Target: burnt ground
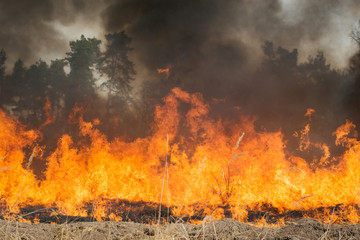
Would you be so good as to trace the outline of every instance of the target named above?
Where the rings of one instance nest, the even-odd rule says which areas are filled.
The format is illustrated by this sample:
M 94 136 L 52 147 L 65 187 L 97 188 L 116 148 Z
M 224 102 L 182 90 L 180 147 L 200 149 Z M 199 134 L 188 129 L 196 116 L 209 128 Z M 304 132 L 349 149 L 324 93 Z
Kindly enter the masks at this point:
M 275 239 L 279 240 L 326 239 L 360 239 L 360 224 L 322 224 L 313 219 L 305 218 L 291 223 L 285 226 L 277 228 L 257 227 L 230 219 L 211 221 L 198 225 L 194 225 L 178 223 L 174 223 L 161 226 L 147 225 L 130 222 L 78 222 L 55 225 L 42 223 L 34 224 L 15 222 L 0 220 L 0 239 L 8 239 L 25 240 L 29 239 L 44 240 L 52 239 L 57 240 L 72 240 L 87 239 L 91 240 L 112 239 L 155 239 L 177 239 L 181 240 L 204 239 Z
M 102 199 L 100 204 L 91 203 L 87 203 L 80 209 L 86 213 L 87 217 L 67 215 L 62 214 L 59 208 L 40 205 L 28 206 L 20 207 L 19 212 L 15 214 L 10 213 L 5 203 L 0 203 L 0 220 L 16 219 L 21 218 L 28 222 L 51 223 L 55 223 L 60 224 L 72 222 L 93 222 L 100 219 L 95 219 L 96 208 L 106 209 L 101 218 L 102 221 L 112 221 L 111 215 L 118 217 L 126 222 L 132 222 L 143 223 L 148 225 L 158 221 L 158 217 L 160 206 L 159 204 L 150 202 L 132 202 L 120 199 Z M 346 205 L 340 204 L 333 206 L 316 208 L 305 210 L 280 210 L 269 204 L 260 204 L 251 209 L 246 207 L 243 209 L 248 213 L 244 222 L 255 223 L 265 220 L 269 224 L 274 224 L 282 222 L 287 224 L 305 218 L 312 218 L 319 219 L 319 216 L 327 216 L 337 223 L 342 222 L 346 222 L 349 214 L 349 210 L 354 210 L 360 213 L 360 206 L 356 205 Z M 164 206 L 161 209 L 162 223 L 165 223 L 164 219 L 166 219 L 166 223 L 191 222 L 200 222 L 214 211 L 219 209 L 223 211 L 225 218 L 233 218 L 231 208 L 228 204 L 222 205 L 207 205 L 206 208 L 200 204 L 195 204 L 190 206 L 193 211 L 192 216 L 175 216 L 173 213 L 173 206 L 168 207 Z M 15 218 L 8 218 L 12 216 Z

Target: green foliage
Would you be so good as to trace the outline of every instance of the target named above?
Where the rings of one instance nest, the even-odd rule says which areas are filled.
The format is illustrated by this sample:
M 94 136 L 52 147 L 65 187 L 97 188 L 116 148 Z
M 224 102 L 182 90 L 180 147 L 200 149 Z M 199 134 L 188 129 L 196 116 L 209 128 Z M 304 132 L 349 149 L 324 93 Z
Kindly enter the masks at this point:
M 49 97 L 51 103 L 56 110 L 57 114 L 58 115 L 59 115 L 62 107 L 61 102 L 66 94 L 68 82 L 66 72 L 65 74 L 64 67 L 68 64 L 65 59 L 55 59 L 57 60 L 52 60 L 50 65 L 48 78 L 48 82 L 47 97 Z
M 71 51 L 65 54 L 68 56 L 65 59 L 69 62 L 71 71 L 70 73 L 70 77 L 79 81 L 85 80 L 86 81 L 91 81 L 92 85 L 93 78 L 92 71 L 91 67 L 98 63 L 100 55 L 100 50 L 99 46 L 101 41 L 95 38 L 86 38 L 82 35 L 80 40 L 72 41 L 70 43 L 70 47 Z
M 133 49 L 129 48 L 132 40 L 123 32 L 105 35 L 107 42 L 105 53 L 100 51 L 100 45 L 101 41 L 95 38 L 87 38 L 82 35 L 80 38 L 69 43 L 70 50 L 64 59 L 55 59 L 49 64 L 40 60 L 26 68 L 21 58 L 16 61 L 10 74 L 5 73 L 6 54 L 4 50 L 0 50 L 0 102 L 3 108 L 23 122 L 34 128 L 42 128 L 44 140 L 55 146 L 60 134 L 65 133 L 76 135 L 77 127 L 67 121 L 72 109 L 79 104 L 87 107 L 83 117 L 98 117 L 104 125 L 108 124 L 111 128 L 101 129 L 110 133 L 115 129 L 123 129 L 121 120 L 117 122 L 115 120 L 125 116 L 135 122 L 136 120 L 128 102 L 132 101 L 130 97 L 131 83 L 135 78 L 134 64 L 128 58 L 128 53 Z M 102 101 L 96 93 L 96 80 L 93 73 L 97 69 L 101 75 L 107 77 L 104 85 L 109 91 L 109 102 Z M 110 97 L 112 103 L 118 107 L 110 113 L 109 108 Z M 68 64 L 70 72 L 66 74 L 65 69 Z M 50 125 L 43 124 L 50 121 Z M 110 118 L 115 121 L 111 123 Z
M 96 98 L 95 90 L 94 89 L 95 80 L 93 76 L 93 68 L 98 64 L 99 60 L 101 54 L 99 46 L 101 41 L 95 38 L 85 38 L 82 34 L 80 40 L 72 41 L 70 43 L 70 47 L 71 51 L 65 54 L 67 55 L 66 59 L 70 66 L 70 73 L 66 83 L 65 92 L 65 114 L 69 114 L 76 103 L 82 103 L 82 104 L 90 102 Z
M 107 76 L 108 80 L 104 84 L 109 90 L 116 93 L 120 93 L 126 95 L 130 92 L 131 88 L 130 84 L 134 79 L 135 72 L 134 68 L 134 64 L 128 59 L 128 53 L 133 49 L 130 48 L 131 40 L 123 31 L 118 33 L 108 34 L 105 36 L 107 41 L 106 50 L 103 56 L 102 61 L 100 67 L 100 71 Z
M 59 128 L 63 127 L 64 132 L 70 128 L 66 120 L 76 104 L 80 103 L 88 106 L 85 117 L 94 116 L 99 117 L 104 126 L 101 130 L 111 134 L 124 129 L 134 129 L 129 131 L 138 131 L 143 133 L 147 130 L 135 125 L 140 122 L 147 124 L 152 120 L 152 115 L 155 105 L 159 103 L 163 93 L 168 92 L 172 87 L 180 85 L 172 76 L 154 81 L 143 83 L 141 103 L 136 103 L 131 97 L 131 87 L 136 75 L 134 63 L 129 60 L 129 55 L 132 50 L 131 45 L 131 39 L 123 31 L 105 35 L 106 43 L 104 52 L 100 51 L 100 39 L 82 37 L 69 43 L 70 51 L 66 53 L 66 58 L 54 60 L 49 64 L 41 60 L 26 68 L 21 59 L 15 62 L 12 73 L 5 75 L 6 54 L 4 50 L 0 50 L 0 100 L 3 107 L 20 119 L 37 127 L 41 126 L 47 117 L 42 108 L 48 100 L 51 105 L 51 112 L 56 120 L 53 124 Z M 243 99 L 250 102 L 249 106 L 262 110 L 259 114 L 259 119 L 263 118 L 267 123 L 269 119 L 293 122 L 304 114 L 307 107 L 315 108 L 323 116 L 330 116 L 335 100 L 340 99 L 345 77 L 344 73 L 332 68 L 321 51 L 310 57 L 304 62 L 299 62 L 297 49 L 287 49 L 280 46 L 276 48 L 272 42 L 266 41 L 262 47 L 264 53 L 261 66 L 243 85 L 233 87 L 240 89 L 244 95 Z M 96 93 L 96 81 L 94 74 L 95 69 L 99 71 L 104 81 L 102 85 L 108 92 L 108 99 L 102 100 Z M 350 72 L 355 76 L 360 76 L 360 51 L 351 59 Z M 358 95 L 360 87 L 359 81 L 355 82 L 352 102 L 360 106 Z M 287 114 L 288 119 L 281 119 L 276 113 Z M 64 70 L 67 65 L 70 69 L 68 75 Z
M 42 108 L 45 103 L 45 99 L 47 95 L 48 81 L 49 68 L 46 62 L 41 60 L 30 66 L 30 68 L 26 71 L 25 75 L 23 87 L 20 96 L 20 100 L 18 104 L 18 111 L 27 111 L 27 121 L 35 125 L 39 124 L 39 122 L 44 120 L 44 114 Z
M 24 65 L 23 61 L 19 58 L 14 64 L 13 70 L 11 75 L 10 75 L 8 80 L 4 87 L 7 88 L 6 91 L 8 95 L 6 98 L 8 103 L 12 104 L 13 105 L 17 105 L 18 100 L 20 99 L 22 94 L 24 94 L 25 78 L 25 74 L 27 70 Z
M 131 83 L 134 79 L 135 74 L 134 65 L 128 58 L 128 53 L 133 49 L 130 47 L 131 39 L 123 32 L 116 32 L 118 33 L 107 34 L 105 37 L 107 41 L 106 50 L 103 54 L 98 66 L 101 75 L 107 78 L 101 86 L 104 88 L 108 89 L 108 97 L 106 105 L 106 115 L 110 114 L 111 109 L 113 110 L 113 114 L 117 114 L 111 106 L 116 105 L 118 110 L 123 109 L 122 115 L 125 115 L 127 102 L 132 102 L 130 95 L 131 87 Z M 106 124 L 109 125 L 114 125 L 107 122 Z M 108 122 L 109 118 L 105 118 Z

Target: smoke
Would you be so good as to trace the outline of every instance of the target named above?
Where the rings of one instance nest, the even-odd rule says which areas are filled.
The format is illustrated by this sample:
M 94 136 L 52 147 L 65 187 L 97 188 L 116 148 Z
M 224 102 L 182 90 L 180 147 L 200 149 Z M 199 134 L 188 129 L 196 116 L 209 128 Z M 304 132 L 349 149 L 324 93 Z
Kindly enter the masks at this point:
M 349 34 L 358 19 L 360 7 L 356 0 L 344 1 L 339 0 L 331 1 L 324 0 L 316 1 L 274 0 L 264 1 L 242 0 L 151 0 L 122 0 L 112 2 L 102 14 L 105 29 L 109 32 L 124 30 L 133 38 L 134 58 L 140 71 L 146 71 L 150 84 L 146 85 L 145 91 L 160 91 L 159 96 L 164 96 L 171 87 L 179 86 L 188 91 L 203 93 L 208 100 L 214 98 L 227 99 L 227 106 L 221 105 L 215 113 L 224 113 L 229 116 L 229 106 L 239 105 L 240 113 L 256 115 L 261 119 L 257 122 L 260 129 L 277 130 L 281 127 L 287 136 L 292 136 L 295 126 L 299 128 L 305 124 L 306 119 L 304 115 L 307 108 L 314 108 L 316 112 L 313 117 L 314 135 L 316 139 L 327 139 L 332 137 L 330 133 L 350 115 L 344 107 L 347 90 L 344 86 L 348 84 L 342 75 L 331 68 L 346 68 L 348 59 L 356 52 L 356 45 L 352 43 Z M 276 56 L 273 60 L 282 66 L 264 67 L 263 46 L 266 39 L 276 44 L 273 48 Z M 172 65 L 172 74 L 170 80 L 157 81 L 156 69 Z M 306 62 L 309 55 L 314 55 L 312 65 L 300 66 L 302 62 Z M 323 51 L 327 62 L 322 62 L 321 53 L 316 59 L 317 51 Z M 319 67 L 325 74 L 319 78 L 315 75 Z
M 313 1 L 277 0 L 263 1 L 241 0 L 175 0 L 171 1 L 163 0 L 103 0 L 99 1 L 71 0 L 60 1 L 52 0 L 30 1 L 23 0 L 17 1 L 5 0 L 0 2 L 2 27 L 0 31 L 0 47 L 5 49 L 9 57 L 8 62 L 12 63 L 19 57 L 29 64 L 41 58 L 46 60 L 64 56 L 68 48 L 68 41 L 78 38 L 82 33 L 88 36 L 95 35 L 100 38 L 104 33 L 125 30 L 133 39 L 137 64 L 143 72 L 142 66 L 152 73 L 157 68 L 172 65 L 176 67 L 178 76 L 196 85 L 196 89 L 203 90 L 208 86 L 195 78 L 205 78 L 212 83 L 221 78 L 225 81 L 242 78 L 243 71 L 258 65 L 262 54 L 261 46 L 266 39 L 286 48 L 299 48 L 300 60 L 305 60 L 309 54 L 322 50 L 326 53 L 327 59 L 336 66 L 346 66 L 347 60 L 354 52 L 354 48 L 348 35 L 358 18 L 359 8 L 357 0 L 343 1 Z
M 74 24 L 81 26 L 81 30 L 86 30 L 86 24 L 94 23 L 99 17 L 99 13 L 102 9 L 103 1 L 67 0 L 63 1 L 49 0 L 32 1 L 22 0 L 16 1 L 4 0 L 0 2 L 0 20 L 2 24 L 0 31 L 0 48 L 4 48 L 7 53 L 8 59 L 8 66 L 20 58 L 28 64 L 35 62 L 40 58 L 48 60 L 63 57 L 65 52 L 68 51 L 68 43 L 69 39 L 79 38 L 82 33 L 73 29 L 74 34 L 69 35 L 69 28 Z
M 0 2 L 2 27 L 0 31 L 0 47 L 5 49 L 8 54 L 8 63 L 12 64 L 17 58 L 21 58 L 28 64 L 41 58 L 48 60 L 63 56 L 68 49 L 68 42 L 83 34 L 101 38 L 104 33 L 125 30 L 133 39 L 134 55 L 139 75 L 146 71 L 142 78 L 153 78 L 157 69 L 172 65 L 177 77 L 182 80 L 184 86 L 191 85 L 191 89 L 220 96 L 227 93 L 228 88 L 224 86 L 246 78 L 248 70 L 258 67 L 262 54 L 261 46 L 266 39 L 286 48 L 299 48 L 299 60 L 303 60 L 318 50 L 323 50 L 329 62 L 341 67 L 346 66 L 347 60 L 354 52 L 354 48 L 348 35 L 358 18 L 359 8 L 356 0 L 344 1 L 318 1 L 272 0 L 268 1 L 238 0 L 171 0 L 104 0 L 98 1 L 72 0 L 58 1 L 54 0 L 28 1 L 24 0 L 18 1 L 5 0 Z M 207 90 L 209 84 L 217 85 L 215 91 Z
M 336 67 L 343 67 L 347 65 L 347 59 L 354 53 L 356 46 L 352 44 L 349 35 L 351 29 L 357 20 L 360 9 L 355 0 L 349 1 L 313 1 L 273 0 L 269 1 L 231 0 L 220 1 L 216 0 L 176 0 L 172 1 L 162 0 L 123 0 L 111 2 L 102 15 L 106 31 L 111 32 L 124 30 L 132 37 L 136 63 L 140 72 L 146 71 L 154 74 L 157 68 L 173 65 L 173 75 L 179 80 L 181 87 L 194 91 L 199 91 L 209 96 L 222 98 L 227 95 L 236 94 L 233 86 L 241 82 L 247 84 L 249 75 L 253 69 L 258 69 L 261 62 L 262 52 L 261 47 L 265 41 L 269 40 L 280 46 L 290 49 L 299 47 L 299 61 L 306 61 L 310 54 L 315 54 L 319 50 L 324 51 L 328 62 L 332 63 Z M 146 78 L 156 78 L 157 76 L 147 74 Z

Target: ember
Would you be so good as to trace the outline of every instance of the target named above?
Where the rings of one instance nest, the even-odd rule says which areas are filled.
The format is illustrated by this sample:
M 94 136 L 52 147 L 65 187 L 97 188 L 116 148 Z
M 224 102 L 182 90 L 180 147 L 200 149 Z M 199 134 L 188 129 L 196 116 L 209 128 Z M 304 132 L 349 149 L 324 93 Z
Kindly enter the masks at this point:
M 165 75 L 168 79 L 170 75 L 171 66 L 170 66 L 166 68 L 163 68 L 157 69 L 157 72 L 160 74 L 165 74 Z

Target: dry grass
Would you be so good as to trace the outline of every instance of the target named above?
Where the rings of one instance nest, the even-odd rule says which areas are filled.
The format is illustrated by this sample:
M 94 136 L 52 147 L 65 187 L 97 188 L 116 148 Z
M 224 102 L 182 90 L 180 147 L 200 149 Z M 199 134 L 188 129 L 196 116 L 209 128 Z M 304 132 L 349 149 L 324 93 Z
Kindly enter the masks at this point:
M 204 218 L 202 225 L 192 225 L 180 223 L 172 224 L 168 224 L 161 226 L 152 226 L 128 222 L 109 222 L 67 223 L 59 225 L 41 224 L 33 224 L 5 221 L 0 220 L 0 239 L 13 240 L 43 240 L 47 239 L 62 240 L 103 240 L 135 239 L 166 240 L 170 239 L 179 240 L 205 240 L 210 239 L 214 240 L 227 239 L 312 239 L 331 240 L 360 239 L 360 226 L 351 224 L 343 225 L 322 224 L 311 219 L 303 219 L 287 226 L 276 228 L 257 227 L 241 223 L 231 219 L 213 221 L 211 216 Z

